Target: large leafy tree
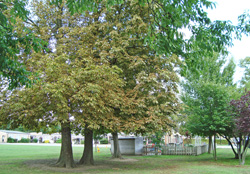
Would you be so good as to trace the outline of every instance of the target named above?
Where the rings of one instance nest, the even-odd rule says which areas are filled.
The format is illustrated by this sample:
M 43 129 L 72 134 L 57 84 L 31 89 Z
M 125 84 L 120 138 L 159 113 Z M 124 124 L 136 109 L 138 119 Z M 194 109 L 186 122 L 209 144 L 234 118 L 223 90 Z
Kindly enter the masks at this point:
M 59 6 L 49 5 L 49 1 L 45 2 L 36 3 L 34 7 L 34 11 L 38 18 L 33 29 L 41 37 L 49 42 L 53 40 L 57 43 L 50 46 L 56 49 L 56 51 L 34 53 L 26 56 L 22 55 L 24 61 L 29 69 L 39 74 L 40 80 L 30 88 L 26 88 L 19 91 L 13 92 L 10 98 L 8 98 L 1 110 L 2 119 L 3 123 L 9 123 L 13 127 L 17 127 L 20 123 L 27 128 L 39 131 L 40 128 L 52 128 L 56 125 L 60 125 L 62 129 L 62 142 L 61 153 L 57 165 L 69 168 L 74 166 L 71 143 L 71 130 L 78 130 L 82 127 L 97 129 L 102 125 L 114 124 L 115 118 L 112 122 L 112 109 L 110 105 L 115 107 L 121 103 L 121 97 L 118 87 L 123 85 L 123 81 L 119 77 L 120 69 L 115 66 L 111 66 L 96 56 L 94 50 L 94 46 L 95 38 L 90 28 L 83 26 L 88 26 L 88 20 L 83 20 L 85 23 L 79 23 L 78 19 L 88 19 L 88 17 L 79 16 L 70 16 L 65 8 L 63 3 Z
M 83 31 L 89 36 L 89 40 L 84 41 L 93 49 L 94 61 L 100 61 L 100 59 L 107 62 L 111 66 L 117 66 L 123 71 L 120 75 L 121 79 L 126 82 L 119 92 L 123 94 L 123 104 L 119 106 L 110 106 L 111 110 L 115 110 L 114 117 L 110 117 L 109 125 L 104 122 L 107 125 L 103 127 L 113 133 L 117 141 L 117 132 L 121 131 L 130 132 L 144 133 L 148 131 L 159 130 L 167 130 L 172 124 L 171 116 L 178 108 L 178 102 L 176 97 L 177 89 L 177 84 L 178 78 L 175 72 L 174 68 L 179 62 L 177 56 L 171 56 L 169 59 L 164 56 L 159 56 L 143 42 L 147 32 L 147 26 L 151 20 L 146 7 L 143 10 L 137 2 L 129 1 L 121 6 L 114 6 L 112 10 L 107 11 L 104 4 L 100 4 L 98 12 L 92 14 L 86 12 L 85 16 L 93 17 Z M 72 40 L 80 36 L 76 30 L 72 29 Z M 93 130 L 87 130 L 85 127 L 86 136 L 91 136 Z M 92 156 L 85 154 L 92 151 L 88 149 L 84 151 L 84 156 Z M 121 157 L 118 151 L 114 156 Z M 86 145 L 86 147 L 92 147 L 92 145 Z M 116 149 L 119 151 L 118 144 Z M 79 162 L 83 163 L 84 159 Z
M 84 15 L 69 16 L 63 5 L 59 6 L 53 6 L 40 2 L 39 7 L 35 10 L 38 20 L 33 30 L 45 40 L 49 42 L 56 41 L 56 45 L 49 45 L 56 48 L 55 52 L 48 53 L 44 52 L 40 53 L 35 53 L 23 59 L 27 62 L 28 68 L 41 74 L 41 80 L 30 89 L 38 89 L 29 93 L 28 89 L 21 95 L 31 94 L 37 96 L 39 108 L 48 114 L 35 112 L 45 116 L 39 119 L 47 120 L 53 115 L 53 121 L 62 125 L 65 129 L 70 127 L 69 124 L 78 128 L 83 125 L 86 138 L 92 142 L 92 130 L 104 127 L 115 134 L 119 131 L 138 132 L 145 132 L 156 129 L 164 130 L 168 129 L 172 121 L 170 116 L 178 109 L 178 102 L 176 98 L 177 86 L 178 78 L 174 70 L 175 65 L 178 64 L 178 59 L 175 55 L 167 59 L 165 56 L 159 56 L 143 42 L 147 31 L 146 31 L 150 18 L 146 7 L 138 15 L 139 4 L 130 1 L 121 6 L 115 6 L 113 10 L 107 11 L 105 6 L 100 6 L 101 10 L 95 13 L 87 13 Z M 92 145 L 85 145 L 90 148 L 85 148 L 81 163 L 92 163 Z M 62 120 L 56 113 L 61 113 L 66 120 Z M 114 79 L 104 77 L 111 73 Z M 53 126 L 54 123 L 48 122 L 43 124 Z M 43 89 L 42 84 L 46 86 L 46 90 L 39 90 L 39 88 Z M 32 100 L 28 96 L 23 102 Z M 115 74 L 119 74 L 120 79 L 115 78 Z M 66 163 L 61 161 L 63 157 L 58 161 L 63 165 Z M 74 121 L 68 119 L 74 115 Z M 123 103 L 119 102 L 122 96 Z M 127 82 L 122 86 L 122 81 Z M 106 112 L 110 112 L 107 118 Z M 73 163 L 71 159 L 69 166 Z M 65 126 L 61 124 L 69 123 Z M 5 111 L 11 111 L 6 108 Z M 34 111 L 29 113 L 33 115 Z M 43 95 L 44 100 L 41 100 Z
M 211 137 L 219 133 L 225 135 L 228 131 L 231 125 L 231 118 L 227 111 L 228 104 L 231 98 L 230 94 L 231 90 L 234 86 L 233 81 L 233 75 L 235 67 L 233 60 L 230 60 L 226 66 L 225 63 L 225 58 L 216 54 L 212 57 L 204 57 L 196 60 L 192 65 L 190 64 L 186 70 L 185 75 L 186 73 L 185 79 L 182 84 L 183 88 L 182 100 L 184 103 L 185 110 L 184 111 L 187 116 L 187 121 L 186 125 L 189 130 L 193 133 L 199 135 L 205 136 L 209 136 L 210 142 L 210 148 L 211 146 Z M 224 65 L 224 69 L 222 69 Z

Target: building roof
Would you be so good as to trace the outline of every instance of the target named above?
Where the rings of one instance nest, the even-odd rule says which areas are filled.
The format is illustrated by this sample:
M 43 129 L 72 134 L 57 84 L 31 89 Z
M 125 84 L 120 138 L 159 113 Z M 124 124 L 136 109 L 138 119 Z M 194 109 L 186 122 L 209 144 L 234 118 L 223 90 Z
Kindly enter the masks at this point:
M 6 130 L 0 130 L 0 132 L 8 133 L 11 134 L 9 133 L 14 134 L 26 134 L 28 133 L 18 131 Z

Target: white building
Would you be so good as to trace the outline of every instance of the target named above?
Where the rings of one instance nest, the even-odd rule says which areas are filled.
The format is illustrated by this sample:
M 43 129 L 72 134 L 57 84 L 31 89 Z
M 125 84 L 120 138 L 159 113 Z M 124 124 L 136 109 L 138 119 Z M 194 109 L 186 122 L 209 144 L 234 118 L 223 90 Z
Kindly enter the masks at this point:
M 48 134 L 44 134 L 41 132 L 37 133 L 35 132 L 27 133 L 18 131 L 6 130 L 0 130 L 0 143 L 7 143 L 8 138 L 10 137 L 14 139 L 18 139 L 16 140 L 19 141 L 23 138 L 30 139 L 32 143 L 34 139 L 37 139 L 39 141 L 36 143 L 41 143 L 45 142 L 54 143 L 57 141 L 55 140 L 61 139 L 61 134 L 59 133 Z M 78 135 L 72 134 L 72 143 L 75 144 L 80 144 L 82 139 L 83 141 L 84 139 L 84 137 L 82 135 Z
M 14 139 L 17 139 L 18 141 L 22 139 L 23 138 L 29 138 L 29 134 L 27 133 L 22 132 L 18 131 L 4 130 L 0 130 L 0 142 L 5 143 L 6 143 L 8 138 L 10 137 Z

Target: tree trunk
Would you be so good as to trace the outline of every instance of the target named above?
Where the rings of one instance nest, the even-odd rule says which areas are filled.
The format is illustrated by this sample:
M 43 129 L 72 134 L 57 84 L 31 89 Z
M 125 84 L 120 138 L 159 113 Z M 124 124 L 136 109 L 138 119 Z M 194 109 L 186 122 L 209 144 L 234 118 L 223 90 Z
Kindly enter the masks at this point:
M 216 135 L 214 135 L 214 160 L 216 161 L 217 160 L 216 147 Z
M 239 159 L 239 157 L 233 146 L 232 142 L 231 142 L 230 138 L 229 138 L 225 136 L 224 138 L 227 140 L 230 145 L 232 150 L 233 150 L 235 157 L 235 159 Z
M 75 167 L 75 164 L 73 158 L 72 148 L 71 135 L 70 123 L 69 121 L 65 123 L 61 123 L 62 131 L 61 129 L 62 135 L 61 150 L 59 159 L 58 160 L 56 164 L 56 166 L 61 167 L 71 168 Z
M 79 164 L 88 165 L 94 165 L 93 150 L 93 131 L 87 128 L 87 126 L 85 126 L 84 135 L 85 136 L 84 143 L 84 149 L 82 157 L 79 162 Z
M 212 145 L 212 136 L 209 136 L 209 140 L 208 153 L 209 155 L 211 153 Z
M 117 132 L 113 132 L 115 133 L 112 133 L 113 141 L 114 148 L 114 152 L 112 157 L 115 158 L 122 158 L 119 145 L 118 137 L 118 133 Z
M 243 138 L 239 137 L 239 141 L 237 141 L 237 150 L 239 158 L 239 164 L 242 165 L 242 151 L 241 153 L 242 149 L 242 146 L 241 148 L 242 144 L 242 139 Z
M 240 165 L 244 165 L 245 163 L 245 159 L 247 152 L 249 144 L 249 135 L 248 137 L 244 136 L 243 137 L 243 141 L 242 139 L 243 144 L 243 148 L 242 152 L 240 156 L 241 156 L 241 161 Z

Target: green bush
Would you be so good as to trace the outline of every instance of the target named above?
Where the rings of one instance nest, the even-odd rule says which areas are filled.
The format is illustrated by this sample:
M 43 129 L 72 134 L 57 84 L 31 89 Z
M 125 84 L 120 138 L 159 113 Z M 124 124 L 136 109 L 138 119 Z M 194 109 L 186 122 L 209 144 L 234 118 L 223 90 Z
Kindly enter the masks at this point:
M 217 137 L 216 141 L 217 145 L 228 145 L 228 141 L 225 139 L 218 139 Z M 201 143 L 205 143 L 208 144 L 209 142 L 209 140 L 204 138 L 203 137 L 201 141 L 203 142 Z
M 8 143 L 17 143 L 17 139 L 11 138 L 12 137 L 8 137 L 7 142 Z
M 221 139 L 216 139 L 216 143 L 219 145 L 228 145 L 228 141 L 224 139 L 220 140 Z
M 81 140 L 81 144 L 84 144 L 84 140 Z
M 58 139 L 57 138 L 56 143 L 61 143 L 62 139 Z
M 33 143 L 37 143 L 38 141 L 39 140 L 35 138 L 34 140 L 33 138 Z
M 108 144 L 108 139 L 101 139 L 100 142 L 100 144 Z
M 23 138 L 19 141 L 17 142 L 19 143 L 30 143 L 30 139 L 28 138 Z

